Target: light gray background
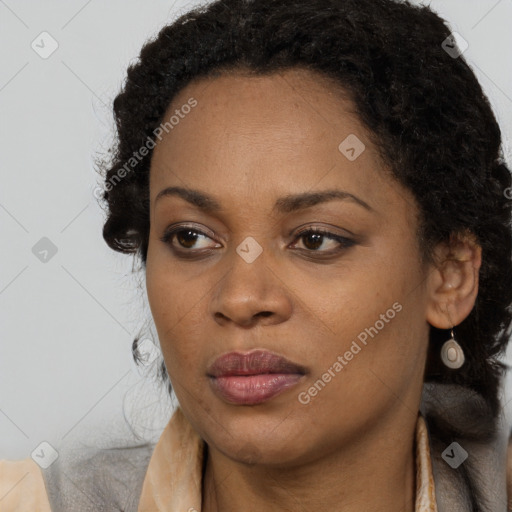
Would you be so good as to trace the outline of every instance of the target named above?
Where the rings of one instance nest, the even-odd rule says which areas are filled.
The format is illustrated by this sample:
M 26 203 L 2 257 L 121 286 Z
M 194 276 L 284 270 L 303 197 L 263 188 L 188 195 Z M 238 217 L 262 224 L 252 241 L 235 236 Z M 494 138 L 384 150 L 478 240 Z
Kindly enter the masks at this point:
M 156 440 L 173 408 L 164 391 L 134 368 L 130 351 L 132 339 L 143 326 L 148 314 L 143 281 L 132 275 L 132 258 L 112 252 L 101 238 L 103 215 L 92 193 L 99 180 L 93 169 L 93 157 L 107 150 L 113 134 L 111 104 L 125 76 L 127 65 L 135 60 L 145 40 L 156 35 L 158 30 L 197 2 L 152 0 L 68 1 L 0 0 L 0 218 L 1 240 L 0 297 L 0 459 L 26 458 L 44 440 L 57 447 L 75 437 L 86 438 L 97 431 L 114 437 L 124 431 L 123 405 L 138 434 Z M 436 0 L 429 4 L 450 22 L 451 26 L 470 43 L 465 55 L 489 97 L 501 125 L 509 164 L 511 160 L 510 139 L 512 132 L 512 31 L 512 0 Z M 58 48 L 47 60 L 40 57 L 30 45 L 45 30 L 58 42 Z M 44 264 L 32 253 L 32 248 L 42 237 L 50 238 L 58 252 Z M 507 422 L 511 422 L 512 381 L 508 376 L 504 399 Z

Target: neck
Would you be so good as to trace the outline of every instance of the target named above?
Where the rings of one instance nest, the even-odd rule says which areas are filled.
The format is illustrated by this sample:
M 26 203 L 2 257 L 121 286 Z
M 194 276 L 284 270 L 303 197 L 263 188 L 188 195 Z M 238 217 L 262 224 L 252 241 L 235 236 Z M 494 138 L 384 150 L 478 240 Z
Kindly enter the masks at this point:
M 264 510 L 271 512 L 294 510 L 309 511 L 324 510 L 350 512 L 397 512 L 415 512 L 415 431 L 417 418 L 407 410 L 404 416 L 365 432 L 356 439 L 328 455 L 304 464 L 276 468 L 269 464 L 249 466 L 229 459 L 215 449 L 208 450 L 203 483 L 203 512 L 232 512 L 236 511 L 253 512 Z

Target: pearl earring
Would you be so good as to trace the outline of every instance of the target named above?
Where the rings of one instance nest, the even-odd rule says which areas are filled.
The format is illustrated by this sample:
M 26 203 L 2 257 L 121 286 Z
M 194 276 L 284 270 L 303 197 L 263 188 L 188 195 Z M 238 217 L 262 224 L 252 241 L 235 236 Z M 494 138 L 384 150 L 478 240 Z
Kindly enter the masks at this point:
M 454 337 L 453 328 L 451 330 L 451 338 L 444 343 L 441 349 L 441 358 L 443 363 L 448 367 L 453 369 L 457 369 L 461 367 L 464 363 L 465 359 L 464 353 L 462 348 L 457 342 Z

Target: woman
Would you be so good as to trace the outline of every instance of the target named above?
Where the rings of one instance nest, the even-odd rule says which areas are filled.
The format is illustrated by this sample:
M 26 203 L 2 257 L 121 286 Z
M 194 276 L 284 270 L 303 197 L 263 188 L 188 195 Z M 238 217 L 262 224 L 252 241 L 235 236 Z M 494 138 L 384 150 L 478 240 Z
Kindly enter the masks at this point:
M 33 482 L 20 484 L 8 500 L 30 495 L 32 510 L 234 511 L 287 510 L 400 511 L 506 511 L 506 441 L 498 392 L 504 367 L 497 359 L 508 345 L 512 298 L 510 173 L 502 157 L 500 130 L 488 102 L 446 24 L 428 8 L 390 0 L 222 1 L 192 11 L 161 31 L 157 39 L 145 46 L 114 103 L 119 142 L 106 168 L 104 197 L 109 212 L 102 235 L 113 250 L 137 254 L 145 271 L 147 292 L 163 356 L 162 373 L 180 404 L 156 445 L 98 451 L 93 457 L 62 457 L 42 472 L 30 462 L 4 462 L 4 482 L 12 483 L 27 470 Z M 14 503 L 0 510 L 18 510 Z

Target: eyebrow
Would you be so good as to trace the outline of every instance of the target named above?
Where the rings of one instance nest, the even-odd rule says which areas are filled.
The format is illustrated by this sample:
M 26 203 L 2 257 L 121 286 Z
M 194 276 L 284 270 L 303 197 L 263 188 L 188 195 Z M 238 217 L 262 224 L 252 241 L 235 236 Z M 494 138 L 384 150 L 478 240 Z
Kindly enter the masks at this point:
M 369 211 L 374 212 L 375 210 L 363 200 L 348 192 L 337 189 L 330 189 L 328 190 L 302 193 L 294 195 L 288 195 L 277 199 L 272 210 L 284 214 L 308 208 L 324 202 L 335 200 L 350 200 Z M 207 213 L 214 213 L 222 210 L 220 203 L 213 197 L 201 191 L 182 187 L 167 187 L 159 192 L 155 199 L 155 205 L 162 197 L 178 196 Z

